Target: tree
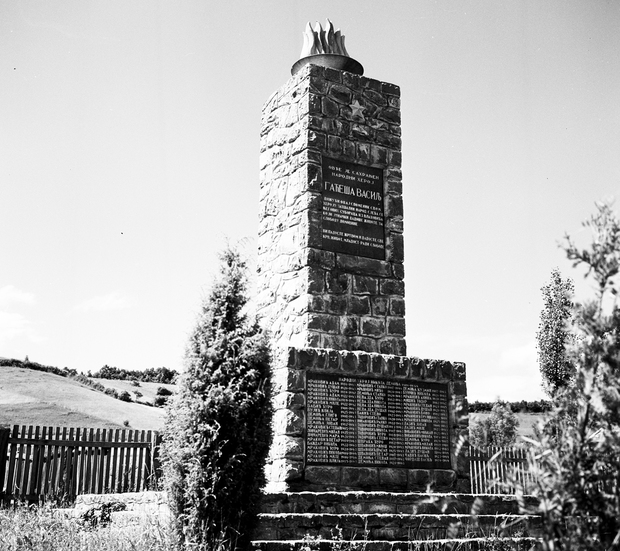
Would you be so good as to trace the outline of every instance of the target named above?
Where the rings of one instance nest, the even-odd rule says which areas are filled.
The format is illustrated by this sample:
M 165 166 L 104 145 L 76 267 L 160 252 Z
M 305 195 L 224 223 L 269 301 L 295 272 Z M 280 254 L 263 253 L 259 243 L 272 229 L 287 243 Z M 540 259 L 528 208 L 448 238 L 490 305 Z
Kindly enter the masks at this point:
M 567 347 L 572 341 L 574 337 L 571 331 L 571 324 L 573 317 L 573 302 L 574 286 L 572 280 L 562 278 L 560 271 L 556 267 L 551 274 L 551 281 L 540 289 L 543 295 L 544 305 L 540 315 L 540 321 L 537 335 L 538 360 L 543 382 L 543 388 L 551 398 L 561 389 L 570 384 L 574 376 L 574 367 L 568 358 Z
M 257 324 L 246 315 L 246 264 L 234 249 L 228 248 L 221 255 L 220 269 L 209 294 L 203 302 L 196 326 L 189 339 L 185 357 L 185 371 L 181 377 L 177 394 L 172 398 L 167 413 L 162 454 L 166 488 L 169 495 L 180 543 L 194 550 L 242 547 L 248 543 L 249 531 L 264 480 L 263 468 L 270 443 L 270 427 L 269 356 L 267 340 Z
M 517 417 L 512 411 L 508 403 L 500 400 L 496 400 L 489 415 L 473 423 L 470 429 L 470 441 L 472 445 L 479 448 L 483 448 L 489 446 L 509 446 L 515 443 L 519 422 Z
M 563 248 L 574 266 L 586 266 L 586 277 L 592 277 L 597 285 L 595 299 L 576 306 L 575 325 L 581 336 L 572 343 L 569 359 L 575 367 L 574 383 L 556 394 L 554 412 L 534 441 L 530 469 L 537 483 L 531 490 L 540 500 L 538 511 L 542 513 L 544 530 L 543 548 L 547 550 L 607 550 L 620 548 L 620 312 L 616 303 L 617 286 L 614 280 L 620 266 L 620 224 L 609 204 L 597 204 L 597 212 L 583 224 L 592 231 L 592 241 L 587 248 L 579 248 L 568 235 Z

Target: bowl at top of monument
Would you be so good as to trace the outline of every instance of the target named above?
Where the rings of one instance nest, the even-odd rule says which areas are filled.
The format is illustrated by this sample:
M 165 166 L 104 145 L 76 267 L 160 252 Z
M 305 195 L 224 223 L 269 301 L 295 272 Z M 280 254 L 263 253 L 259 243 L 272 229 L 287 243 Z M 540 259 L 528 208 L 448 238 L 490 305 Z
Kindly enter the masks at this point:
M 364 68 L 359 62 L 352 58 L 347 56 L 336 54 L 324 53 L 322 54 L 316 54 L 304 57 L 298 60 L 291 68 L 291 74 L 294 75 L 307 65 L 312 64 L 336 69 L 359 75 L 363 75 Z

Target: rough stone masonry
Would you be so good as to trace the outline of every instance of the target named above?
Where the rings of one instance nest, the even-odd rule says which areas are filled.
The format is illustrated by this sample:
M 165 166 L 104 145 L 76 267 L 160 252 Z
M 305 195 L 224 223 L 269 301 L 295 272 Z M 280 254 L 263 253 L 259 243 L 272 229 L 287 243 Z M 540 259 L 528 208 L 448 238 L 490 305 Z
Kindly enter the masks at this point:
M 403 217 L 401 160 L 400 89 L 395 85 L 321 65 L 307 64 L 273 95 L 263 107 L 260 164 L 260 206 L 258 250 L 258 313 L 270 331 L 274 353 L 274 440 L 268 466 L 268 490 L 351 489 L 420 490 L 433 483 L 436 489 L 467 491 L 469 485 L 467 457 L 459 452 L 459 441 L 467 432 L 465 364 L 406 357 L 405 331 Z

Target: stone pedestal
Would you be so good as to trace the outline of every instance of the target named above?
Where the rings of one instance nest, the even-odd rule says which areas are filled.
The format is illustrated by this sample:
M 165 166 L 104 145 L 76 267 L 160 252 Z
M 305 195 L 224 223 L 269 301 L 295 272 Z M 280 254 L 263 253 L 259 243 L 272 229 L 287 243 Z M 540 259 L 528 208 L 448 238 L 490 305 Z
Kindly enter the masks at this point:
M 333 69 L 308 64 L 269 99 L 263 108 L 260 167 L 260 215 L 258 249 L 258 314 L 271 333 L 274 356 L 274 439 L 268 467 L 269 491 L 368 489 L 401 491 L 427 488 L 468 490 L 467 457 L 458 457 L 459 440 L 467 434 L 465 364 L 407 358 L 405 342 L 400 103 L 398 86 Z

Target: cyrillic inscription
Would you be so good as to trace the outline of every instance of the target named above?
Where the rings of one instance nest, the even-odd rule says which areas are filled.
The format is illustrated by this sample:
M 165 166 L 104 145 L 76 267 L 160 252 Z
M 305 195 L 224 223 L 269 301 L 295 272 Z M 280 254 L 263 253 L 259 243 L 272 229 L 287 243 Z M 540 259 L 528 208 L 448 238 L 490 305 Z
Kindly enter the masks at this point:
M 326 157 L 322 158 L 323 186 L 322 235 L 323 249 L 379 259 L 385 259 L 385 244 L 383 194 L 383 173 L 381 169 L 351 163 L 347 163 Z
M 451 468 L 450 455 L 448 394 L 448 384 L 411 381 L 389 380 L 307 372 L 307 437 L 306 456 L 307 464 L 329 464 L 366 466 L 387 466 L 413 468 Z

